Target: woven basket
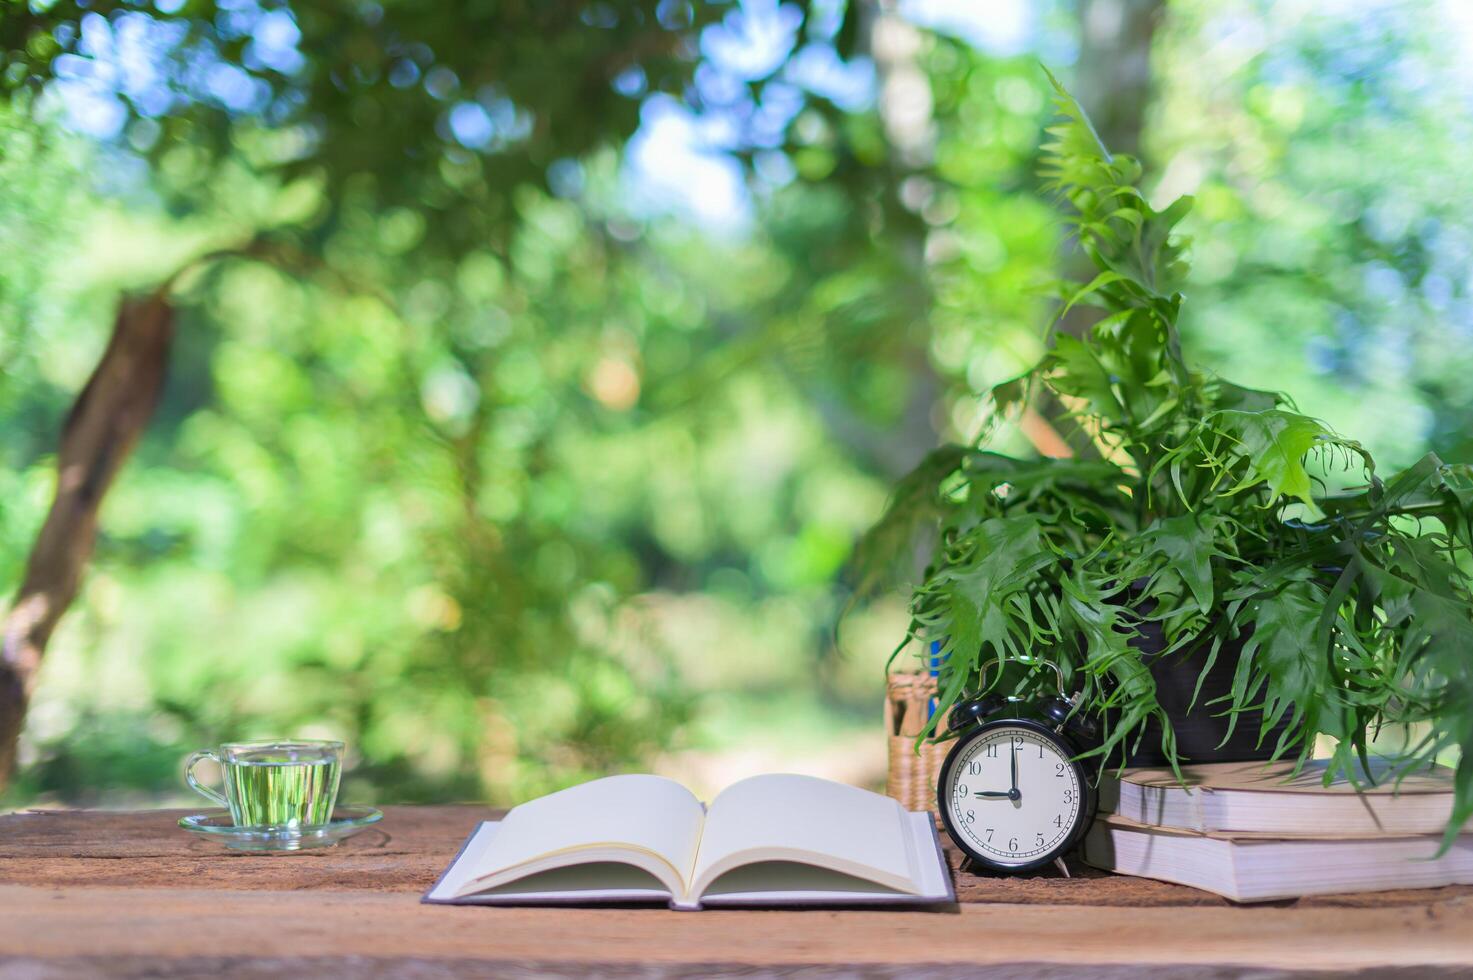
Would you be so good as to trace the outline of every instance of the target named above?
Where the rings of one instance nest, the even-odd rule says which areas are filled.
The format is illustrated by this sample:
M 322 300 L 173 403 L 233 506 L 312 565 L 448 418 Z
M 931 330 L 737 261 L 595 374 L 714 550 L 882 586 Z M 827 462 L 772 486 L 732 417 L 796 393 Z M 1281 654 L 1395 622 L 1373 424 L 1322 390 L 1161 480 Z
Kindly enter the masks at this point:
M 936 692 L 936 679 L 928 674 L 897 673 L 889 676 L 885 712 L 888 754 L 887 793 L 910 811 L 936 811 L 936 788 L 941 766 L 949 749 L 949 744 L 923 743 L 917 753 L 914 739 L 925 728 Z M 938 727 L 944 732 L 944 717 Z

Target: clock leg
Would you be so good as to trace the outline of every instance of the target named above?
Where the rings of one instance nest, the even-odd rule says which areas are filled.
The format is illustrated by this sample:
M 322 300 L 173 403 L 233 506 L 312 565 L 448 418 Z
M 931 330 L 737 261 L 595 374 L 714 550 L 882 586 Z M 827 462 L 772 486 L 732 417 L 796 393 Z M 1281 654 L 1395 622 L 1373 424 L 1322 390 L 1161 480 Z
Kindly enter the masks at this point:
M 1054 860 L 1054 864 L 1065 878 L 1072 878 L 1065 862 L 1061 856 Z

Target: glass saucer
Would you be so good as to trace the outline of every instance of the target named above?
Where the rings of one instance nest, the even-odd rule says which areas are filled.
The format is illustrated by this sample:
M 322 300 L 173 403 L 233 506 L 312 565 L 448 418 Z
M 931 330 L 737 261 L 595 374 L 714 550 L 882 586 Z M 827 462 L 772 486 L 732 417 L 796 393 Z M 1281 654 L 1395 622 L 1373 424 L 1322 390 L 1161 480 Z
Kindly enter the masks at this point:
M 331 846 L 379 821 L 383 815 L 381 810 L 365 806 L 337 806 L 329 823 L 296 828 L 240 827 L 233 825 L 229 812 L 220 810 L 186 816 L 178 821 L 181 828 L 202 837 L 213 839 L 234 850 L 260 852 L 297 851 L 310 848 Z

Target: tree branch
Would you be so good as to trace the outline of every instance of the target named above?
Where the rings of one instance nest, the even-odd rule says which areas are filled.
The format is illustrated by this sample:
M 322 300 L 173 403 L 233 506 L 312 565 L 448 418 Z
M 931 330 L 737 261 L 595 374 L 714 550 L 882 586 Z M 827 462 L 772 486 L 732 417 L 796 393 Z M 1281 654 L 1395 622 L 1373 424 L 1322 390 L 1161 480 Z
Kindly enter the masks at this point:
M 0 644 L 0 788 L 5 787 L 15 767 L 17 742 L 42 658 L 51 634 L 78 591 L 83 570 L 94 544 L 100 507 L 106 491 L 142 433 L 158 401 L 165 378 L 175 313 L 161 290 L 148 296 L 122 299 L 110 341 L 92 375 L 78 397 L 64 425 L 58 457 L 58 476 L 55 498 L 30 555 L 23 582 L 4 621 Z

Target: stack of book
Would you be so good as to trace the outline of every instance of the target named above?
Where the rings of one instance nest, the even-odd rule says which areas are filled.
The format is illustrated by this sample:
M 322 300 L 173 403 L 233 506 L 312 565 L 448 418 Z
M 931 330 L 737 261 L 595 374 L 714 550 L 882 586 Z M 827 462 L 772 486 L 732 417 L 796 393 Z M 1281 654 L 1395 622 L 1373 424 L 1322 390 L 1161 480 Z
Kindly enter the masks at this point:
M 1452 770 L 1442 766 L 1419 770 L 1395 781 L 1385 766 L 1377 766 L 1358 787 L 1343 779 L 1324 785 L 1325 762 L 1309 764 L 1295 776 L 1291 764 L 1215 763 L 1185 768 L 1186 786 L 1168 769 L 1131 769 L 1102 786 L 1100 815 L 1084 841 L 1084 861 L 1101 869 L 1195 886 L 1244 903 L 1332 893 L 1473 884 L 1473 823 L 1464 826 L 1450 848 L 1439 853 L 1452 810 Z

